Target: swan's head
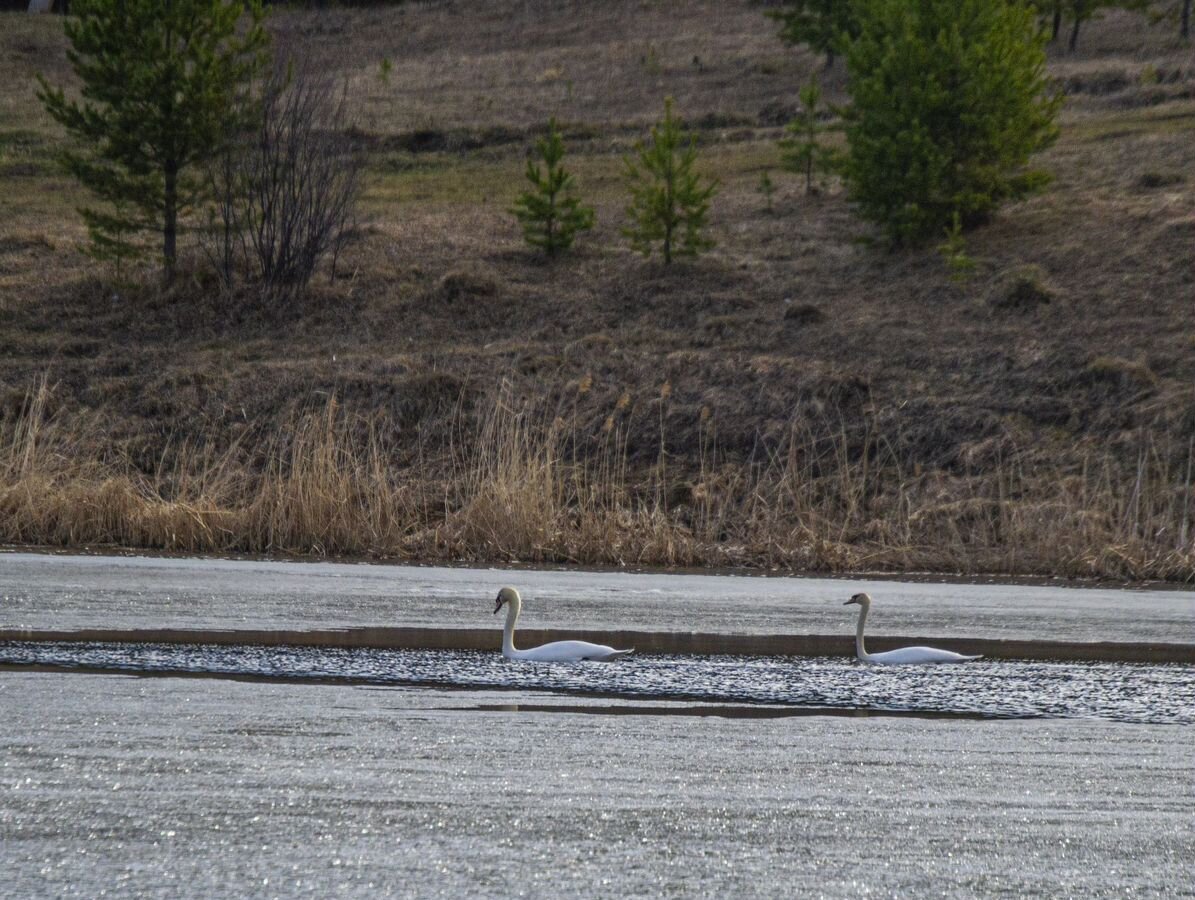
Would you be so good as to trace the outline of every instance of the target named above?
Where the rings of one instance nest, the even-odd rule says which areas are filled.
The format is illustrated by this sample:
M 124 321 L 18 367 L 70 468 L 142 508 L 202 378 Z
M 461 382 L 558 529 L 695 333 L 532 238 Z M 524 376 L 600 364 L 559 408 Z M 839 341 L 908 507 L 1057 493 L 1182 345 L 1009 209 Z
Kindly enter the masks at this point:
M 869 595 L 861 592 L 854 595 L 843 604 L 846 605 L 851 605 L 853 604 L 867 607 L 871 604 L 871 599 Z
M 520 595 L 516 589 L 512 587 L 504 587 L 499 592 L 497 596 L 494 610 L 494 614 L 498 613 L 504 604 L 509 602 L 513 605 L 521 605 Z

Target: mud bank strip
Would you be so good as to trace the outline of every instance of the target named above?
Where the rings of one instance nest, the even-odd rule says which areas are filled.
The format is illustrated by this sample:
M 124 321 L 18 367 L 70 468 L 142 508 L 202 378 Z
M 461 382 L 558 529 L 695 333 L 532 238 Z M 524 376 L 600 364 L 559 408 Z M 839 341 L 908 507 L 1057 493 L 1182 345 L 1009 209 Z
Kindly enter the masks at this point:
M 302 630 L 102 629 L 54 630 L 26 629 L 0 629 L 0 641 L 284 646 L 387 649 L 499 651 L 501 634 L 493 629 L 361 627 L 357 628 Z M 623 647 L 633 647 L 640 653 L 688 655 L 813 656 L 841 657 L 854 655 L 854 638 L 840 635 L 754 635 L 687 632 L 627 631 L 590 631 L 526 629 L 519 632 L 519 643 L 525 646 L 566 639 L 582 639 Z M 875 637 L 868 637 L 868 649 L 874 653 L 909 645 L 931 645 L 996 659 L 1195 664 L 1195 644 L 1007 640 L 946 637 Z

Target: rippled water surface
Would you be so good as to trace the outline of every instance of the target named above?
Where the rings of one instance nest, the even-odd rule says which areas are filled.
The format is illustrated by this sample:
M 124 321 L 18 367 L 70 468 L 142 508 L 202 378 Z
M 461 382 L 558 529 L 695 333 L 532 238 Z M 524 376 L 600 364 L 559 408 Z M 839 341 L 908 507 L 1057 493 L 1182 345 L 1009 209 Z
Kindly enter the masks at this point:
M 0 663 L 108 669 L 150 673 L 181 673 L 483 688 L 530 689 L 630 697 L 679 698 L 716 703 L 763 703 L 832 708 L 971 714 L 990 718 L 1087 717 L 1134 723 L 1195 724 L 1195 666 L 979 661 L 960 665 L 872 667 L 841 659 L 639 656 L 613 663 L 550 664 L 507 661 L 495 653 L 431 651 L 344 650 L 324 648 L 17 643 L 0 646 Z

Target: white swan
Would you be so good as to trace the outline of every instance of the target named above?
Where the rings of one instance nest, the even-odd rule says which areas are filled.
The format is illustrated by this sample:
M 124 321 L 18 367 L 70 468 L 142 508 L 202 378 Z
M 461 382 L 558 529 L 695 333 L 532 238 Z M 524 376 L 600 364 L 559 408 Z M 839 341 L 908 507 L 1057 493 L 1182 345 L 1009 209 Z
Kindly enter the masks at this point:
M 509 606 L 504 628 L 502 654 L 507 659 L 549 662 L 612 661 L 631 653 L 633 649 L 617 650 L 609 646 L 574 640 L 560 641 L 525 650 L 516 649 L 513 641 L 515 624 L 521 612 L 521 598 L 516 588 L 504 587 L 498 593 L 494 611 L 496 615 L 505 603 Z
M 959 662 L 982 658 L 979 656 L 964 655 L 945 650 L 922 646 L 909 647 L 873 654 L 868 653 L 864 646 L 864 628 L 871 602 L 870 596 L 866 593 L 859 593 L 852 596 L 844 605 L 856 604 L 861 607 L 858 621 L 856 637 L 856 654 L 858 659 L 866 663 L 883 665 L 922 664 Z

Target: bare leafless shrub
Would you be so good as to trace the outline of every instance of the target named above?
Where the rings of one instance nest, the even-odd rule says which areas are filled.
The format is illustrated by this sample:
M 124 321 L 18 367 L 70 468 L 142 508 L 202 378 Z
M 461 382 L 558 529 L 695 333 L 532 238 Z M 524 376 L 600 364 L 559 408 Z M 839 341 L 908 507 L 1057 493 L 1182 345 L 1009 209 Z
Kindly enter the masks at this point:
M 293 54 L 281 54 L 256 96 L 245 100 L 251 107 L 250 126 L 209 169 L 214 200 L 206 250 L 226 286 L 231 287 L 239 267 L 272 298 L 288 298 L 304 291 L 322 260 L 328 258 L 334 279 L 338 255 L 353 225 L 356 204 L 360 191 L 364 159 L 351 135 L 346 86 L 296 60 Z

